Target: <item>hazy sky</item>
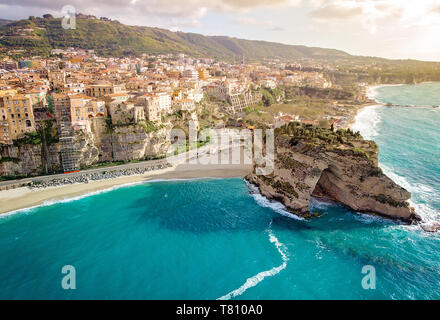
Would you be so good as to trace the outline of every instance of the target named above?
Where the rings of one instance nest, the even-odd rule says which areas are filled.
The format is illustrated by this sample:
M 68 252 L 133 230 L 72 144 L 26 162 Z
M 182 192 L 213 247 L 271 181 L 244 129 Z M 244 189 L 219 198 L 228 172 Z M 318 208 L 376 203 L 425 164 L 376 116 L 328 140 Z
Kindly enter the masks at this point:
M 153 26 L 212 35 L 227 35 L 243 38 L 273 41 L 291 44 L 300 44 L 345 50 L 351 54 L 380 56 L 390 58 L 410 58 L 440 61 L 440 0 L 94 0 L 0 0 L 0 18 L 15 19 L 26 18 L 30 15 L 40 16 L 45 13 L 51 13 L 56 16 L 61 16 L 63 5 L 71 5 L 79 12 L 92 14 L 98 17 L 104 16 L 116 19 L 126 24 Z

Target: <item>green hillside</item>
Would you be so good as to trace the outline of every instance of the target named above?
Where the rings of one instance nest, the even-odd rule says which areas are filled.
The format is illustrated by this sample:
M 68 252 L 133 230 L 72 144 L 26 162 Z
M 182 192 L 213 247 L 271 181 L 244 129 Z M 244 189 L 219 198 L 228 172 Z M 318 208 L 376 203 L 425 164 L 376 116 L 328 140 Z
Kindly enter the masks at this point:
M 61 19 L 30 17 L 29 19 L 17 21 L 0 27 L 0 47 L 5 51 L 11 49 L 24 49 L 31 54 L 48 55 L 53 48 L 79 47 L 85 49 L 94 49 L 98 54 L 106 56 L 120 56 L 130 54 L 139 55 L 143 53 L 155 54 L 160 53 L 183 53 L 195 56 L 206 56 L 230 60 L 236 58 L 240 60 L 242 56 L 252 60 L 278 57 L 283 59 L 302 58 L 326 58 L 349 57 L 347 53 L 338 50 L 289 45 L 263 41 L 253 41 L 221 36 L 205 36 L 200 34 L 179 32 L 173 32 L 165 29 L 124 25 L 116 21 L 107 21 L 89 18 L 76 18 L 76 30 L 64 30 L 61 25 Z

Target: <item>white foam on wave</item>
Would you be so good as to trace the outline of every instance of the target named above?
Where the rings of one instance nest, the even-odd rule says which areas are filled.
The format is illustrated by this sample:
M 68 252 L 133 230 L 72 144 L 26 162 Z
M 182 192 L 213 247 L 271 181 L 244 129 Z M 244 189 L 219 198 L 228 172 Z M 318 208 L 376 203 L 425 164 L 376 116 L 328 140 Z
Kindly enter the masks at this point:
M 367 91 L 366 95 L 368 99 L 375 100 L 375 99 L 377 95 L 377 89 L 382 86 L 372 86 L 368 88 Z
M 355 122 L 352 128 L 354 132 L 359 131 L 364 138 L 370 140 L 378 135 L 378 125 L 380 124 L 381 120 L 380 116 L 378 112 L 378 108 L 380 108 L 380 105 L 369 106 L 364 108 L 357 114 L 355 118 Z
M 277 201 L 271 201 L 259 193 L 259 191 L 257 187 L 250 183 L 246 182 L 247 183 L 250 190 L 251 190 L 251 194 L 254 199 L 260 206 L 269 208 L 278 213 L 284 216 L 297 220 L 306 221 L 305 219 L 298 216 L 289 212 L 285 206 L 281 203 Z
M 329 207 L 336 206 L 336 203 L 333 202 L 329 200 L 320 199 L 313 197 L 311 197 L 310 200 L 310 206 L 313 208 L 324 210 L 328 209 Z
M 23 213 L 27 213 L 31 212 L 35 209 L 40 207 L 44 207 L 51 206 L 55 204 L 63 203 L 67 203 L 76 201 L 92 196 L 106 193 L 122 188 L 147 183 L 144 181 L 136 182 L 124 184 L 119 185 L 108 188 L 87 193 L 77 196 L 71 197 L 55 200 L 49 200 L 42 203 L 38 205 L 26 208 L 19 209 L 2 214 L 0 214 L 0 219 L 13 215 Z M 149 182 L 151 181 L 146 181 Z
M 381 165 L 382 170 L 388 177 L 401 186 L 413 194 L 417 194 L 422 200 L 428 202 L 432 196 L 435 191 L 432 187 L 419 183 L 411 184 L 406 178 L 401 176 L 396 173 L 390 168 L 386 166 Z M 414 208 L 416 212 L 420 215 L 423 221 L 427 223 L 440 221 L 440 212 L 425 203 L 417 203 L 412 200 L 409 200 L 410 206 Z
M 235 297 L 242 295 L 246 291 L 251 288 L 256 286 L 266 278 L 275 276 L 287 267 L 287 263 L 289 259 L 287 255 L 287 249 L 284 244 L 281 243 L 278 239 L 273 233 L 269 226 L 268 233 L 270 242 L 273 243 L 280 254 L 282 258 L 283 262 L 281 265 L 265 271 L 259 273 L 247 279 L 243 285 L 227 294 L 217 299 L 218 300 L 229 300 Z
M 165 182 L 178 181 L 191 181 L 209 179 L 218 179 L 214 177 L 205 177 L 203 178 L 187 178 L 177 179 L 179 178 L 171 179 L 155 179 L 143 181 L 134 182 L 113 186 L 108 188 L 87 193 L 77 196 L 64 198 L 62 199 L 44 201 L 44 202 L 38 205 L 20 209 L 1 214 L 0 215 L 0 219 L 12 216 L 12 215 L 19 214 L 31 213 L 35 209 L 40 207 L 44 207 L 51 206 L 56 204 L 74 202 L 88 197 L 106 193 L 122 188 L 133 186 L 146 184 L 151 183 Z
M 374 139 L 378 134 L 377 128 L 381 120 L 377 110 L 382 106 L 378 105 L 366 107 L 359 112 L 355 119 L 355 123 L 353 126 L 353 131 L 359 131 L 365 139 Z M 432 187 L 419 183 L 411 183 L 405 178 L 395 173 L 394 170 L 381 164 L 380 166 L 385 174 L 395 182 L 406 189 L 410 192 L 417 195 L 425 202 L 429 202 L 430 199 L 435 191 Z M 421 216 L 423 222 L 428 223 L 434 223 L 440 221 L 440 212 L 425 203 L 417 203 L 412 200 L 409 200 L 410 206 L 414 207 L 415 211 Z M 373 99 L 380 103 L 377 99 L 377 89 L 384 86 L 403 86 L 403 84 L 396 85 L 385 85 L 368 87 L 367 96 L 371 99 Z M 363 216 L 361 219 L 367 222 Z M 433 109 L 433 111 L 437 111 L 437 109 Z
M 391 221 L 387 219 L 382 217 L 369 214 L 367 214 L 359 212 L 355 212 L 355 214 L 353 215 L 356 220 L 360 222 L 365 224 L 380 223 L 386 223 Z

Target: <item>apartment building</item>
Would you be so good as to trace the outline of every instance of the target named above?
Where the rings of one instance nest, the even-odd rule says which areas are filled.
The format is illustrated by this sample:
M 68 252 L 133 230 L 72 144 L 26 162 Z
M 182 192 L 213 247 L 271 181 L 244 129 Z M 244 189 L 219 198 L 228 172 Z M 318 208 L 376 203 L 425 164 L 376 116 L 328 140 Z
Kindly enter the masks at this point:
M 204 69 L 199 69 L 198 72 L 198 78 L 203 79 L 201 80 L 205 80 L 211 77 L 210 76 L 210 75 L 208 70 Z
M 88 118 L 105 117 L 107 116 L 107 109 L 104 100 L 92 99 L 94 100 L 90 100 L 87 104 L 87 108 Z
M 167 92 L 157 92 L 156 94 L 159 98 L 159 103 L 160 109 L 163 114 L 167 114 L 172 112 L 172 108 L 171 97 Z
M 53 89 L 56 89 L 63 88 L 66 83 L 66 72 L 63 70 L 49 70 L 48 73 L 48 77 L 50 85 Z
M 125 85 L 123 84 L 113 84 L 109 82 L 105 81 L 101 81 L 96 84 L 90 85 L 86 87 L 85 92 L 87 96 L 94 97 L 101 97 L 113 94 L 119 94 L 125 92 Z
M 195 109 L 195 105 L 194 100 L 188 99 L 183 99 L 179 100 L 174 100 L 172 104 L 174 110 L 179 111 L 191 111 Z
M 35 121 L 30 97 L 22 94 L 8 94 L 0 96 L 0 143 L 7 144 L 11 144 L 13 140 L 23 137 L 26 133 L 35 131 Z
M 197 70 L 193 69 L 187 69 L 183 71 L 182 76 L 183 78 L 190 79 L 199 79 L 199 74 Z
M 72 127 L 81 128 L 85 128 L 88 123 L 89 107 L 89 103 L 93 98 L 79 94 L 75 95 L 57 94 L 52 95 L 55 116 L 58 123 L 70 124 Z
M 147 94 L 137 98 L 137 103 L 138 105 L 142 105 L 144 108 L 145 114 L 147 119 L 151 121 L 157 122 L 161 122 L 161 117 L 162 113 L 160 105 L 160 100 L 159 96 L 152 94 Z
M 88 116 L 89 114 L 88 109 L 88 105 L 92 98 L 79 94 L 75 95 L 69 95 L 70 105 L 71 119 L 73 127 L 85 128 L 88 123 Z
M 132 103 L 128 103 L 124 102 L 122 103 L 114 103 L 110 105 L 109 110 L 112 122 L 112 124 L 117 125 L 136 123 L 142 120 L 146 120 L 144 106 L 137 106 Z

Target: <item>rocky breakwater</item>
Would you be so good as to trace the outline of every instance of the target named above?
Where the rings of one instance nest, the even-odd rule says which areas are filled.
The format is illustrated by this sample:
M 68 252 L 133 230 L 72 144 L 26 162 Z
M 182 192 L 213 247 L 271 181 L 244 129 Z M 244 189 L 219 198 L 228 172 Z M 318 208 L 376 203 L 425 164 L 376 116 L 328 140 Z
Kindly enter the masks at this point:
M 372 141 L 366 141 L 360 135 L 349 130 L 341 130 L 336 131 L 298 123 L 291 123 L 275 131 L 275 168 L 272 174 L 264 176 L 253 173 L 247 176 L 247 180 L 258 187 L 262 195 L 270 199 L 278 200 L 284 204 L 289 211 L 306 218 L 310 218 L 309 206 L 311 197 L 317 197 L 324 198 L 338 202 L 358 212 L 373 214 L 409 223 L 416 223 L 421 219 L 409 205 L 410 193 L 387 177 L 378 166 L 378 146 Z
M 164 169 L 172 166 L 165 161 L 148 166 L 132 168 L 126 168 L 122 169 L 114 168 L 102 169 L 101 171 L 97 171 L 72 174 L 68 176 L 64 177 L 56 177 L 52 178 L 48 177 L 45 177 L 41 179 L 35 179 L 27 185 L 32 189 L 39 188 L 54 187 L 78 183 L 88 183 L 93 181 L 97 181 L 101 180 L 118 178 L 119 177 L 135 175 L 141 175 L 151 171 Z

